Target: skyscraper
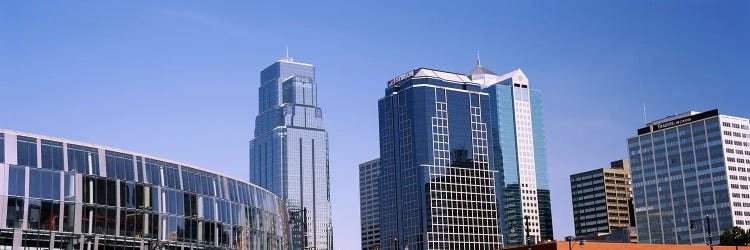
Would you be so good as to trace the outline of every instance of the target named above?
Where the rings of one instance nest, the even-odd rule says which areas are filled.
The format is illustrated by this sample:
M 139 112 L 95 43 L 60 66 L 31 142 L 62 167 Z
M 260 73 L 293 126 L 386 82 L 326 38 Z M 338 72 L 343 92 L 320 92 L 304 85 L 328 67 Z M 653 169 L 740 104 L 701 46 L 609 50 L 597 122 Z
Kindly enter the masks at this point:
M 711 232 L 713 244 L 718 243 L 719 235 L 723 230 L 739 226 L 747 229 L 750 224 L 750 192 L 748 186 L 750 163 L 750 122 L 745 118 L 734 117 L 720 114 L 717 109 L 701 113 L 688 112 L 653 121 L 637 131 L 638 135 L 627 139 L 632 175 L 636 225 L 639 243 L 674 244 L 706 244 L 706 232 Z
M 290 249 L 305 249 L 332 250 L 333 246 L 328 156 L 328 136 L 323 126 L 322 111 L 317 105 L 317 88 L 313 65 L 294 61 L 292 58 L 287 57 L 272 64 L 261 72 L 261 85 L 259 89 L 259 113 L 256 117 L 254 139 L 250 141 L 250 181 L 267 189 L 284 199 L 287 203 L 291 226 Z
M 570 178 L 575 232 L 575 236 L 595 236 L 601 234 L 608 234 L 619 228 L 628 228 L 634 225 L 632 218 L 632 190 L 630 176 L 630 165 L 628 160 L 619 160 L 611 163 L 609 168 L 601 168 L 571 175 Z
M 498 228 L 498 219 L 495 191 L 495 173 L 489 163 L 489 95 L 481 91 L 479 84 L 472 82 L 466 75 L 421 68 L 406 73 L 389 81 L 385 91 L 385 97 L 379 100 L 380 150 L 379 207 L 381 249 L 455 249 L 498 249 L 501 243 Z
M 506 246 L 519 245 L 528 242 L 532 243 L 553 239 L 550 193 L 547 178 L 546 152 L 542 112 L 541 92 L 529 88 L 529 82 L 524 73 L 518 69 L 503 75 L 499 75 L 483 67 L 478 58 L 476 67 L 467 74 L 472 81 L 482 87 L 482 91 L 489 94 L 489 105 L 485 112 L 489 111 L 491 119 L 491 139 L 492 170 L 497 171 L 496 179 L 500 226 Z
M 373 250 L 380 249 L 380 217 L 378 216 L 379 204 L 379 190 L 378 186 L 380 171 L 379 159 L 375 159 L 359 165 L 359 178 L 360 200 L 361 234 L 361 242 L 362 250 Z

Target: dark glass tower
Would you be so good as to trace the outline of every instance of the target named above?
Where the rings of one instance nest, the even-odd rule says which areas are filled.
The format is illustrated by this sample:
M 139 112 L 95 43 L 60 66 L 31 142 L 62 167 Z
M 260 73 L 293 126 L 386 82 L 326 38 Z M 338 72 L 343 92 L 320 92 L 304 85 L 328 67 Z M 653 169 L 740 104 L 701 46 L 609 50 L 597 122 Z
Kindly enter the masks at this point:
M 313 65 L 294 61 L 288 57 L 272 64 L 261 72 L 261 85 L 259 89 L 259 113 L 256 117 L 254 139 L 250 141 L 250 181 L 259 185 L 278 195 L 287 202 L 291 226 L 290 249 L 301 249 L 333 250 L 328 155 L 328 136 L 323 127 L 321 108 L 317 106 L 317 91 Z
M 390 81 L 385 91 L 385 97 L 379 100 L 380 143 L 381 147 L 379 187 L 380 249 L 454 249 L 498 249 L 501 244 L 498 225 L 498 215 L 495 191 L 495 171 L 490 167 L 489 114 L 489 95 L 481 91 L 480 85 L 472 82 L 466 75 L 421 68 L 406 73 Z
M 380 248 L 380 218 L 378 214 L 379 207 L 379 188 L 378 183 L 380 171 L 379 159 L 375 159 L 359 165 L 360 210 L 361 234 L 361 244 L 362 250 L 376 250 Z
M 479 63 L 468 75 L 472 81 L 480 85 L 485 93 L 489 94 L 489 106 L 487 110 L 491 118 L 491 141 L 492 169 L 498 171 L 497 180 L 497 197 L 500 214 L 501 231 L 503 231 L 505 246 L 513 246 L 553 239 L 553 233 L 550 194 L 547 178 L 546 150 L 542 114 L 542 101 L 540 91 L 529 88 L 529 82 L 524 73 L 518 69 L 500 76 L 483 67 Z

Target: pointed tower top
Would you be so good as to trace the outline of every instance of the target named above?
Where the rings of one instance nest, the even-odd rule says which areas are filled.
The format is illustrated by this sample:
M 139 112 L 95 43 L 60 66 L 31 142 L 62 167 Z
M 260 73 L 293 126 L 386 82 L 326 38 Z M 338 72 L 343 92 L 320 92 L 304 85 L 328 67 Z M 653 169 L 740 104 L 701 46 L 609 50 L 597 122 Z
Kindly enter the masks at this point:
M 481 66 L 481 60 L 480 58 L 479 51 L 477 51 L 477 65 L 478 67 Z

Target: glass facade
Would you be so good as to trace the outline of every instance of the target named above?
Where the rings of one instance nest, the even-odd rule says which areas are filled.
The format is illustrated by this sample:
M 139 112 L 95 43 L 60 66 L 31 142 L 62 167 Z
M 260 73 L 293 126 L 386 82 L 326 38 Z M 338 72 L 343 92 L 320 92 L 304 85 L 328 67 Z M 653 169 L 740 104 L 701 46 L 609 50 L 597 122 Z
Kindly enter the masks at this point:
M 635 216 L 639 243 L 687 244 L 706 244 L 706 220 L 710 225 L 714 244 L 717 244 L 720 233 L 734 226 L 746 228 L 750 225 L 750 195 L 747 184 L 749 162 L 747 159 L 750 154 L 747 119 L 720 115 L 717 110 L 701 113 L 691 112 L 655 121 L 638 131 L 638 135 L 627 140 L 632 173 Z
M 11 131 L 3 131 L 6 139 L 17 147 L 18 158 L 0 162 L 0 248 L 17 249 L 139 249 L 157 245 L 170 249 L 188 248 L 207 249 L 287 249 L 289 224 L 284 201 L 268 191 L 241 181 L 175 162 L 157 159 L 153 157 L 119 150 L 27 134 L 19 135 Z M 13 149 L 1 147 L 3 154 Z M 41 158 L 41 164 L 36 164 L 37 157 Z M 41 155 L 37 155 L 37 148 L 41 148 Z
M 4 134 L 2 133 L 0 133 L 0 163 L 6 162 L 5 161 L 5 156 L 4 147 L 5 149 L 4 140 Z
M 380 220 L 378 215 L 379 205 L 379 194 L 378 184 L 380 173 L 380 168 L 379 159 L 375 159 L 359 165 L 359 177 L 361 232 L 361 242 L 362 250 L 371 250 L 380 249 Z
M 289 57 L 271 65 L 261 72 L 261 85 L 259 89 L 259 113 L 256 117 L 254 139 L 250 141 L 249 149 L 250 167 L 250 181 L 273 192 L 286 201 L 291 224 L 290 249 L 304 249 L 333 250 L 333 241 L 330 196 L 330 184 L 328 158 L 328 135 L 323 126 L 322 111 L 317 105 L 317 85 L 315 78 L 313 65 L 295 62 Z
M 380 249 L 466 249 L 497 249 L 501 245 L 498 227 L 498 215 L 495 192 L 495 171 L 490 168 L 489 147 L 489 95 L 480 91 L 479 85 L 473 83 L 464 75 L 428 69 L 417 69 L 390 81 L 385 91 L 385 97 L 379 100 L 380 134 L 380 176 L 378 180 L 379 197 Z
M 541 91 L 529 89 L 528 80 L 520 69 L 511 72 L 504 75 L 498 75 L 479 65 L 468 74 L 472 81 L 481 85 L 484 92 L 489 93 L 489 106 L 488 110 L 491 115 L 492 169 L 499 173 L 496 177 L 498 206 L 501 212 L 498 216 L 505 246 L 514 246 L 553 239 L 553 233 L 550 194 L 548 183 L 546 153 L 542 108 Z

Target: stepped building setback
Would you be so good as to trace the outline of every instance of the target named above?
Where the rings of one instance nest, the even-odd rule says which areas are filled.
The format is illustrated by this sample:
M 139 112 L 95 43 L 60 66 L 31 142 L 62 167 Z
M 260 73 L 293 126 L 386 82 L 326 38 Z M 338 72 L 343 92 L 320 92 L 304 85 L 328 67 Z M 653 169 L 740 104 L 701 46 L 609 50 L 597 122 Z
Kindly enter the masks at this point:
M 250 181 L 269 190 L 286 201 L 291 225 L 290 249 L 300 249 L 333 250 L 333 229 L 331 215 L 329 166 L 328 153 L 328 135 L 323 126 L 322 110 L 318 105 L 317 84 L 313 65 L 294 61 L 292 58 L 287 57 L 274 63 L 261 71 L 261 84 L 259 88 L 259 113 L 256 118 L 254 137 L 249 143 Z

